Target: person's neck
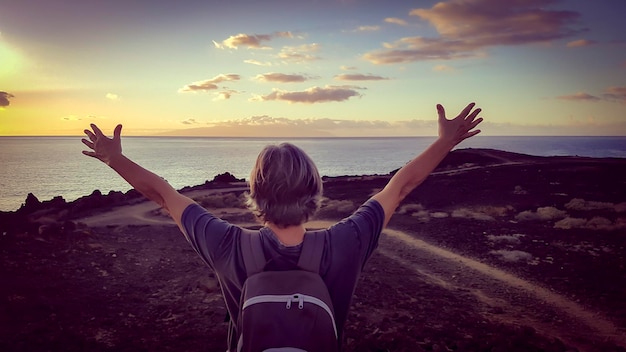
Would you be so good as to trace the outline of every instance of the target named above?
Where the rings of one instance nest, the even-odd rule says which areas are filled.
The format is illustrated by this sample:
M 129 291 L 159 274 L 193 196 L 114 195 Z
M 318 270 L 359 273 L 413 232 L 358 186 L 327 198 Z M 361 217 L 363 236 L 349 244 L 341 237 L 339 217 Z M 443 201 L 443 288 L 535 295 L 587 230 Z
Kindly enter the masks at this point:
M 304 237 L 306 230 L 303 224 L 298 225 L 294 225 L 286 227 L 280 227 L 275 224 L 270 222 L 266 222 L 265 225 L 268 228 L 272 230 L 282 244 L 286 246 L 295 246 L 303 242 Z

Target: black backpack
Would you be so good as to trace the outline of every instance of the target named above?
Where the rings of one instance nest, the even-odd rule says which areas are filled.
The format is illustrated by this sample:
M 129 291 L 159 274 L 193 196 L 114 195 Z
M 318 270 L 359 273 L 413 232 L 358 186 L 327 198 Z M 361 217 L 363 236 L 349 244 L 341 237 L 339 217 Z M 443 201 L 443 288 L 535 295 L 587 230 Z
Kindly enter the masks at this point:
M 310 232 L 305 235 L 297 267 L 279 271 L 267 270 L 267 261 L 264 254 L 259 231 L 245 231 L 241 234 L 241 246 L 247 277 L 242 289 L 237 327 L 238 338 L 237 351 L 319 351 L 330 352 L 339 350 L 339 343 L 332 302 L 327 287 L 319 274 L 321 258 L 324 251 L 325 231 Z

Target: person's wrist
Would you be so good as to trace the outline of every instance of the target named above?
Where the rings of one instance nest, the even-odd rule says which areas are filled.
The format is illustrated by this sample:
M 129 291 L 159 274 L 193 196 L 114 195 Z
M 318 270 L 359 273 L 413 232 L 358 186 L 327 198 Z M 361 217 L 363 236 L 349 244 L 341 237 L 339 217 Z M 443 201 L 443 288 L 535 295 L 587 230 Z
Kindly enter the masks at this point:
M 453 150 L 451 149 L 457 144 L 452 138 L 443 136 L 438 136 L 438 138 L 435 143 L 437 143 L 441 145 L 443 147 L 449 150 Z
M 121 153 L 117 153 L 108 157 L 106 164 L 111 167 L 115 167 L 113 166 L 118 163 L 120 160 L 124 158 L 123 154 Z

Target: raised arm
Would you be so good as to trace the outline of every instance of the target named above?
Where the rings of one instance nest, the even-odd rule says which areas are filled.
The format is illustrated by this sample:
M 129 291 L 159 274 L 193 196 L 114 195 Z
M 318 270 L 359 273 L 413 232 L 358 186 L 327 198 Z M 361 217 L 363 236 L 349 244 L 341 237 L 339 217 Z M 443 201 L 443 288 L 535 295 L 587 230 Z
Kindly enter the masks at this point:
M 475 105 L 471 103 L 455 118 L 450 120 L 446 118 L 443 106 L 437 104 L 439 133 L 439 138 L 424 151 L 399 170 L 390 180 L 383 190 L 373 196 L 383 207 L 385 214 L 385 227 L 401 201 L 414 189 L 421 184 L 451 150 L 456 145 L 462 141 L 479 133 L 481 130 L 472 130 L 484 119 L 476 117 L 482 110 L 478 108 L 472 111 Z
M 95 124 L 91 124 L 93 132 L 87 129 L 84 131 L 88 138 L 81 141 L 91 150 L 82 153 L 100 160 L 109 166 L 128 182 L 133 187 L 147 198 L 157 203 L 168 211 L 170 215 L 182 231 L 181 222 L 182 214 L 185 208 L 190 204 L 194 203 L 193 200 L 180 194 L 168 183 L 164 179 L 135 163 L 122 154 L 121 137 L 122 125 L 117 125 L 115 129 L 113 138 L 107 138 Z

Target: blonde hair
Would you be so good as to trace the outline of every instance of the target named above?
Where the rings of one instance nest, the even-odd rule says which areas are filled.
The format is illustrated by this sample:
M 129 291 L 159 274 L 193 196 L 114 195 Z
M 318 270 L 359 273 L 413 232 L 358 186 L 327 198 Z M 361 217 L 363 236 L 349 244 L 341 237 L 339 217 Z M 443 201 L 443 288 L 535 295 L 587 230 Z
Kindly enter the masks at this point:
M 295 145 L 288 143 L 283 143 L 278 145 L 267 145 L 259 154 L 250 177 L 250 192 L 248 196 L 247 205 L 260 220 L 271 222 L 280 227 L 299 225 L 307 221 L 318 209 L 323 190 L 322 181 L 316 166 L 307 154 Z

